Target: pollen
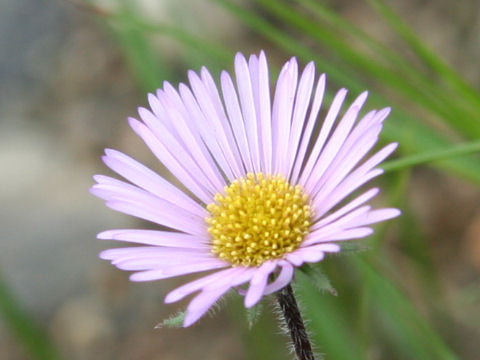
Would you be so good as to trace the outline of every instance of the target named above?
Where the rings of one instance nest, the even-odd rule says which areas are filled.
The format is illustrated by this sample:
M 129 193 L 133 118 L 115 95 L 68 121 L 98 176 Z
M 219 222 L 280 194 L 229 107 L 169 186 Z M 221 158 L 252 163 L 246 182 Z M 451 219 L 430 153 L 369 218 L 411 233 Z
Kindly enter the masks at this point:
M 261 173 L 249 173 L 246 177 L 235 180 L 224 190 L 225 195 L 218 193 L 215 197 L 215 202 L 208 205 L 207 209 L 210 215 L 206 220 L 209 225 L 208 230 L 212 237 L 212 251 L 217 257 L 230 262 L 234 265 L 257 266 L 268 260 L 280 258 L 285 254 L 291 252 L 299 247 L 311 227 L 312 211 L 308 196 L 299 185 L 293 186 L 282 176 L 265 175 Z

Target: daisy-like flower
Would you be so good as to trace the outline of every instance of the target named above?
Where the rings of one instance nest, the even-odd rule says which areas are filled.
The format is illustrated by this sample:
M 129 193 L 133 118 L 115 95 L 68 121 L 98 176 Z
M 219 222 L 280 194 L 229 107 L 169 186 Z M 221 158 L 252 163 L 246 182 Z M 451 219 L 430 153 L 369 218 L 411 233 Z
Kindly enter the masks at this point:
M 366 203 L 380 192 L 375 187 L 353 198 L 348 195 L 382 172 L 377 166 L 396 149 L 397 144 L 390 144 L 366 158 L 376 143 L 390 109 L 372 110 L 358 120 L 360 110 L 368 97 L 366 91 L 358 96 L 343 114 L 339 115 L 348 90 L 341 89 L 334 98 L 323 120 L 318 117 L 324 95 L 326 78 L 324 74 L 316 80 L 314 63 L 309 63 L 300 75 L 296 59 L 292 58 L 282 68 L 273 94 L 270 93 L 269 75 L 266 57 L 262 51 L 259 56 L 251 55 L 248 61 L 239 53 L 235 59 L 235 82 L 226 71 L 221 73 L 221 94 L 207 68 L 202 68 L 199 75 L 192 71 L 188 73 L 190 85 L 180 84 L 178 90 L 166 81 L 163 88 L 148 96 L 150 109 L 139 108 L 140 121 L 130 117 L 129 124 L 163 165 L 183 185 L 184 191 L 127 155 L 107 148 L 103 162 L 128 182 L 97 174 L 91 192 L 106 201 L 106 205 L 115 210 L 161 225 L 159 230 L 124 229 L 101 232 L 97 238 L 131 242 L 142 246 L 116 248 L 103 251 L 100 256 L 123 270 L 136 271 L 129 278 L 134 281 L 150 281 L 203 272 L 208 273 L 168 293 L 164 302 L 171 303 L 195 293 L 187 308 L 183 326 L 193 325 L 225 293 L 244 284 L 245 307 L 252 307 L 265 295 L 278 291 L 290 283 L 298 266 L 321 261 L 327 253 L 340 252 L 338 242 L 366 237 L 374 231 L 368 225 L 398 216 L 400 211 L 393 209 L 374 210 Z

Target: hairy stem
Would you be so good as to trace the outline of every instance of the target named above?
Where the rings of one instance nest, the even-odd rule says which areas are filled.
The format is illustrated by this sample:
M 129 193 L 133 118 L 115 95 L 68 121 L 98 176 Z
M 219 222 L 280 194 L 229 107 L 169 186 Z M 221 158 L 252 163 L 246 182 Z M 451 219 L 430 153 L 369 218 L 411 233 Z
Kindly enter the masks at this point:
M 291 285 L 288 285 L 277 293 L 277 299 L 290 333 L 298 360 L 314 360 L 314 357 L 311 344 L 302 319 Z

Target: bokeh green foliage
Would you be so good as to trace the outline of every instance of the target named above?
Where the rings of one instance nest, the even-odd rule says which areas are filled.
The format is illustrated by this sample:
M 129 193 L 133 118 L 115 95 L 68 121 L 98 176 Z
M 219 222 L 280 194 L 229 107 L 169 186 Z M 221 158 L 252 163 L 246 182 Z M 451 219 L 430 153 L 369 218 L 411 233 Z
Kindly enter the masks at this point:
M 368 251 L 360 252 L 352 251 L 343 256 L 331 257 L 319 265 L 337 291 L 338 297 L 313 285 L 304 273 L 298 272 L 296 287 L 317 349 L 329 359 L 342 360 L 378 358 L 387 359 L 458 359 L 463 357 L 462 350 L 456 347 L 451 327 L 454 321 L 445 298 L 426 238 L 419 229 L 418 220 L 405 199 L 413 166 L 421 165 L 432 166 L 453 176 L 458 176 L 476 185 L 480 185 L 480 119 L 480 93 L 427 46 L 385 0 L 365 0 L 397 40 L 397 48 L 388 46 L 344 18 L 324 1 L 312 0 L 252 0 L 246 4 L 231 0 L 204 0 L 213 2 L 238 18 L 257 36 L 262 36 L 267 46 L 283 52 L 286 56 L 296 56 L 301 62 L 316 61 L 317 69 L 328 74 L 331 88 L 343 86 L 351 91 L 351 98 L 365 89 L 370 89 L 369 108 L 391 105 L 394 109 L 386 124 L 381 140 L 399 142 L 398 158 L 384 164 L 388 174 L 383 185 L 386 203 L 402 209 L 402 218 L 377 226 L 377 234 L 368 241 Z M 117 41 L 142 89 L 149 91 L 161 86 L 164 80 L 178 81 L 178 76 L 152 44 L 155 37 L 168 37 L 183 45 L 186 55 L 182 65 L 198 69 L 200 65 L 208 65 L 215 75 L 222 68 L 231 69 L 234 53 L 240 49 L 203 38 L 178 26 L 152 23 L 141 16 L 133 1 L 118 0 L 118 11 L 104 14 L 101 21 Z M 254 358 L 278 359 L 280 355 L 270 349 L 265 331 L 275 332 L 274 325 L 264 319 L 250 329 L 239 322 L 239 329 L 246 334 L 246 346 Z M 391 246 L 411 263 L 409 283 L 419 290 L 414 301 L 405 290 L 401 271 L 392 266 Z M 386 235 L 395 233 L 395 245 L 385 244 Z M 232 308 L 239 310 L 241 306 L 233 304 Z M 29 330 L 21 336 L 28 338 Z

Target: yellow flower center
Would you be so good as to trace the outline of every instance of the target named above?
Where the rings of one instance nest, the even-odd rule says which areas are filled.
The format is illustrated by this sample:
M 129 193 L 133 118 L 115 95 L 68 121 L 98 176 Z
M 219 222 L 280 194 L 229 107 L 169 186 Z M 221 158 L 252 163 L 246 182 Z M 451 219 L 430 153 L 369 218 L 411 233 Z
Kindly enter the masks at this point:
M 308 196 L 299 185 L 294 187 L 282 176 L 273 176 L 260 173 L 249 173 L 246 178 L 241 178 L 234 181 L 225 189 L 226 196 L 218 193 L 215 197 L 215 202 L 207 206 L 210 215 L 206 220 L 209 225 L 208 231 L 213 236 L 213 243 L 212 252 L 220 258 L 230 262 L 234 265 L 257 266 L 268 260 L 282 257 L 285 253 L 292 252 L 301 244 L 311 225 L 312 212 Z

